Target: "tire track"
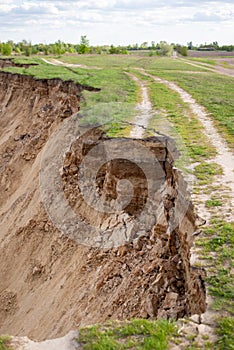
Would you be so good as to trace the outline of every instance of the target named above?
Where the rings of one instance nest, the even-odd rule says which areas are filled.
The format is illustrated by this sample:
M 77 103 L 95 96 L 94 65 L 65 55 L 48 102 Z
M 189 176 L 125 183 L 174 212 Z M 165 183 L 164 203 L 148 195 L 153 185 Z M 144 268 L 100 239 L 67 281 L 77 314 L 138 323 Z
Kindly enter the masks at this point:
M 90 69 L 101 70 L 102 68 L 94 66 L 90 66 L 79 64 L 73 64 L 65 63 L 59 60 L 55 59 L 51 59 L 50 61 L 46 59 L 42 58 L 43 61 L 48 64 L 56 66 L 61 66 L 69 68 L 75 68 Z
M 130 133 L 130 137 L 133 138 L 143 138 L 145 131 L 146 127 L 147 128 L 152 115 L 152 105 L 148 94 L 148 90 L 145 83 L 140 80 L 139 78 L 134 75 L 130 73 L 125 72 L 130 78 L 136 82 L 140 89 L 140 94 L 141 100 L 142 101 L 137 104 L 136 109 L 138 112 L 137 116 L 135 117 L 134 124 L 135 124 L 132 129 Z
M 141 73 L 149 77 L 157 82 L 161 83 L 165 85 L 171 89 L 179 94 L 183 102 L 188 104 L 192 113 L 196 116 L 203 126 L 203 132 L 207 138 L 217 151 L 217 156 L 212 159 L 213 162 L 215 162 L 221 166 L 223 170 L 223 175 L 220 175 L 220 182 L 224 185 L 229 187 L 230 196 L 232 199 L 232 206 L 234 206 L 234 155 L 228 147 L 226 142 L 218 132 L 215 127 L 211 118 L 210 118 L 208 113 L 203 106 L 199 105 L 193 97 L 187 92 L 180 87 L 175 83 L 154 76 L 148 73 L 141 69 Z
M 233 221 L 234 191 L 234 155 L 228 147 L 226 142 L 218 132 L 215 127 L 211 118 L 203 106 L 199 105 L 193 97 L 187 92 L 181 88 L 175 83 L 154 76 L 147 73 L 144 69 L 140 69 L 141 73 L 149 77 L 158 83 L 164 84 L 172 90 L 178 93 L 183 102 L 187 103 L 192 113 L 201 123 L 203 127 L 202 131 L 217 151 L 217 156 L 210 160 L 210 162 L 214 162 L 220 165 L 223 170 L 223 175 L 216 176 L 216 178 L 212 185 L 218 188 L 217 193 L 223 199 L 227 194 L 228 198 L 225 199 L 225 204 L 221 207 L 217 207 L 215 212 L 213 213 L 207 208 L 205 204 L 212 194 L 209 195 L 201 190 L 199 194 L 196 193 L 192 195 L 197 210 L 199 215 L 209 220 L 212 216 L 212 214 L 217 215 L 227 221 Z M 185 330 L 185 334 L 190 334 L 198 331 L 197 341 L 199 340 L 203 342 L 202 337 L 205 335 L 209 335 L 209 341 L 211 341 L 214 345 L 217 339 L 214 330 L 218 314 L 212 308 L 214 301 L 207 290 L 207 309 L 205 313 L 201 315 L 200 320 L 196 315 L 190 319 L 194 322 L 194 328 L 191 322 L 183 324 L 182 328 Z M 207 263 L 203 258 L 198 248 L 194 246 L 192 249 L 190 261 L 193 265 L 198 262 L 207 268 L 209 274 L 209 267 L 207 267 Z
M 234 73 L 233 69 L 230 69 L 219 66 L 216 66 L 212 67 L 207 64 L 202 62 L 198 62 L 194 63 L 182 58 L 180 58 L 178 59 L 189 65 L 200 68 L 205 69 L 214 73 L 225 75 L 230 77 L 234 77 Z

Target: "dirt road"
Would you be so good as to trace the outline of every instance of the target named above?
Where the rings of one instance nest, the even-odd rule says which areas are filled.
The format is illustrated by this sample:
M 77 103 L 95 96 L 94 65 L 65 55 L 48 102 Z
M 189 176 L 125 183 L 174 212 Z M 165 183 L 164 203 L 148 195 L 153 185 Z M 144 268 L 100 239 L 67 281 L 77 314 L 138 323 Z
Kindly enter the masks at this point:
M 226 68 L 220 65 L 214 66 L 201 62 L 196 62 L 194 63 L 190 61 L 185 59 L 179 58 L 180 60 L 189 65 L 200 68 L 203 68 L 209 71 L 216 73 L 222 74 L 230 77 L 234 77 L 234 70 L 232 69 Z
M 223 206 L 218 208 L 218 212 L 219 216 L 228 221 L 233 220 L 234 194 L 234 156 L 225 141 L 216 129 L 211 118 L 203 106 L 199 105 L 191 95 L 174 83 L 151 75 L 141 68 L 141 73 L 149 77 L 157 82 L 165 85 L 172 90 L 177 92 L 182 100 L 184 102 L 188 104 L 191 111 L 201 123 L 203 127 L 202 131 L 210 142 L 215 148 L 218 155 L 209 161 L 219 164 L 223 170 L 223 174 L 216 178 L 213 185 L 220 189 L 220 195 L 226 195 L 226 202 Z M 201 339 L 203 335 L 209 335 L 209 340 L 214 342 L 216 338 L 214 331 L 214 321 L 217 315 L 212 309 L 213 300 L 208 294 L 207 301 L 207 311 L 201 316 L 201 323 L 198 327 L 198 336 L 197 340 Z M 205 202 L 209 197 L 205 194 L 201 192 L 193 195 L 193 199 L 196 204 L 196 208 L 200 216 L 208 220 L 210 219 L 211 213 L 205 205 Z M 191 259 L 192 263 L 198 262 L 201 258 L 199 252 L 196 248 L 193 248 Z M 190 323 L 184 326 L 187 332 L 193 332 L 193 327 Z
M 130 78 L 134 80 L 139 87 L 140 89 L 140 95 L 141 101 L 137 104 L 136 109 L 138 112 L 137 116 L 135 117 L 134 124 L 136 124 L 132 129 L 130 135 L 131 138 L 143 138 L 145 130 L 144 129 L 148 127 L 148 124 L 151 117 L 152 111 L 152 106 L 151 102 L 149 98 L 148 91 L 145 83 L 138 78 L 134 75 L 129 73 L 126 73 Z
M 90 66 L 79 64 L 73 64 L 65 63 L 59 60 L 55 59 L 48 60 L 43 58 L 42 59 L 43 61 L 48 64 L 56 66 L 61 66 L 73 68 L 77 68 L 90 69 L 94 69 L 99 70 L 102 68 L 94 66 Z
M 227 185 L 230 189 L 230 195 L 233 201 L 234 195 L 234 156 L 231 151 L 228 147 L 226 142 L 219 133 L 216 129 L 211 118 L 208 113 L 203 106 L 199 105 L 191 95 L 176 84 L 149 74 L 142 70 L 141 71 L 142 73 L 150 77 L 156 81 L 160 83 L 164 84 L 174 91 L 178 93 L 183 101 L 183 102 L 188 103 L 192 113 L 197 117 L 203 126 L 203 132 L 217 151 L 217 156 L 211 160 L 222 166 L 223 174 L 220 178 L 220 183 Z

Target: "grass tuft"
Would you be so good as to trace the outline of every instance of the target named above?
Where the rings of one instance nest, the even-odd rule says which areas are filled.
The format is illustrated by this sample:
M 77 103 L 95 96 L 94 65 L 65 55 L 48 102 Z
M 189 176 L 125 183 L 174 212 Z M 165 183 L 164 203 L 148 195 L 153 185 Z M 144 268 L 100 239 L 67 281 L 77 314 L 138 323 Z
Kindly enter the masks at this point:
M 219 335 L 219 339 L 217 345 L 217 349 L 220 350 L 233 350 L 234 348 L 234 318 L 228 317 L 223 317 L 218 321 L 217 328 L 217 334 Z
M 212 259 L 213 263 L 209 270 L 209 277 L 205 280 L 207 281 L 210 294 L 215 297 L 213 307 L 216 311 L 225 311 L 233 315 L 234 305 L 234 277 L 233 272 L 234 265 L 233 261 L 234 251 L 234 222 L 230 223 L 217 219 L 213 219 L 208 227 L 204 231 L 205 236 L 196 241 L 196 245 L 200 247 L 202 256 L 206 257 L 210 254 L 212 254 Z
M 223 174 L 223 171 L 221 166 L 215 163 L 211 163 L 203 162 L 201 163 L 195 167 L 195 169 L 194 173 L 197 178 L 199 181 L 199 185 L 205 185 L 210 184 L 213 182 L 214 176 Z
M 177 335 L 177 329 L 174 323 L 169 321 L 163 320 L 153 321 L 142 319 L 132 319 L 134 320 L 121 322 L 119 321 L 112 321 L 102 325 L 89 326 L 81 329 L 79 337 L 77 341 L 81 344 L 84 350 L 123 350 L 128 349 L 151 350 L 151 349 L 164 350 L 169 349 L 169 342 L 172 337 Z
M 207 208 L 218 207 L 218 206 L 222 206 L 223 204 L 220 200 L 213 198 L 214 199 L 207 200 L 205 204 Z
M 10 338 L 6 336 L 1 336 L 0 339 L 0 350 L 9 350 L 11 349 L 9 343 L 10 345 Z

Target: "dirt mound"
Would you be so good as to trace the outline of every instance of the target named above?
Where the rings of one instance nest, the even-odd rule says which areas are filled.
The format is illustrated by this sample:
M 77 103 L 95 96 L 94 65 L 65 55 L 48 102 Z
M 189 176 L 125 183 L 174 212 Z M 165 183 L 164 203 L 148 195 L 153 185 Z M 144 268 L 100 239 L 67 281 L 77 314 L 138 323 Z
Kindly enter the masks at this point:
M 190 249 L 192 244 L 196 218 L 192 204 L 186 200 L 186 211 L 180 210 L 183 205 L 183 198 L 187 197 L 186 185 L 180 173 L 173 168 L 173 156 L 169 151 L 167 138 L 152 138 L 136 141 L 155 156 L 162 172 L 160 185 L 153 195 L 157 200 L 157 213 L 153 213 L 154 220 L 149 227 L 139 234 L 132 224 L 144 207 L 148 196 L 148 181 L 139 167 L 123 158 L 107 162 L 100 168 L 97 177 L 97 192 L 110 202 L 116 199 L 116 183 L 126 177 L 133 183 L 133 198 L 120 214 L 102 214 L 88 206 L 80 194 L 76 180 L 79 175 L 79 166 L 86 156 L 95 146 L 111 140 L 98 128 L 94 128 L 82 138 L 72 144 L 71 148 L 65 155 L 61 176 L 65 195 L 74 211 L 89 224 L 101 226 L 104 231 L 117 232 L 119 224 L 123 225 L 130 234 L 125 244 L 114 248 L 102 249 L 82 245 L 64 234 L 53 224 L 43 206 L 39 191 L 39 176 L 42 153 L 52 133 L 67 118 L 79 110 L 80 95 L 83 87 L 72 82 L 64 82 L 59 79 L 43 80 L 36 80 L 32 77 L 0 72 L 0 189 L 1 193 L 0 204 L 0 332 L 19 336 L 26 335 L 33 339 L 41 340 L 51 337 L 58 337 L 82 325 L 104 321 L 110 318 L 155 317 L 175 318 L 196 313 L 202 313 L 205 309 L 205 293 L 203 281 L 203 271 L 190 266 Z M 118 139 L 121 144 L 126 141 Z

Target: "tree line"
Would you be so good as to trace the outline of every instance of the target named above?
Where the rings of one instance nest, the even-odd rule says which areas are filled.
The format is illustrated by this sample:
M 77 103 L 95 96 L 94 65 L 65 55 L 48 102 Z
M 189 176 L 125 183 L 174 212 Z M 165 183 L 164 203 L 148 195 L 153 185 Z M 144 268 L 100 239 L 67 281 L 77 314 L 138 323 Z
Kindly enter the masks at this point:
M 66 43 L 60 40 L 50 44 L 45 44 L 41 43 L 37 44 L 33 44 L 29 41 L 25 40 L 16 43 L 11 40 L 4 42 L 0 42 L 0 54 L 8 56 L 12 54 L 17 55 L 25 55 L 27 56 L 40 54 L 47 55 L 59 55 L 67 53 L 76 54 L 127 54 L 132 51 L 148 51 L 150 56 L 156 55 L 167 56 L 171 56 L 174 50 L 183 56 L 187 56 L 189 50 L 212 51 L 218 50 L 219 51 L 225 51 L 229 52 L 234 51 L 234 45 L 223 45 L 221 46 L 216 42 L 208 44 L 207 43 L 195 46 L 190 42 L 186 45 L 182 45 L 173 43 L 169 44 L 165 41 L 160 41 L 158 44 L 153 41 L 151 43 L 145 42 L 141 44 L 136 43 L 136 44 L 124 46 L 105 45 L 99 46 L 91 46 L 86 35 L 81 36 L 79 44 Z

